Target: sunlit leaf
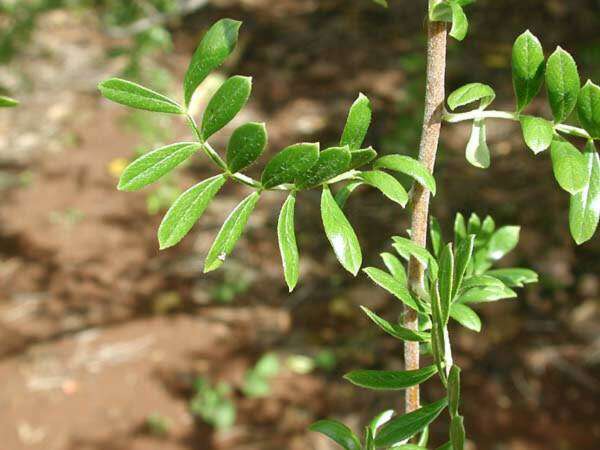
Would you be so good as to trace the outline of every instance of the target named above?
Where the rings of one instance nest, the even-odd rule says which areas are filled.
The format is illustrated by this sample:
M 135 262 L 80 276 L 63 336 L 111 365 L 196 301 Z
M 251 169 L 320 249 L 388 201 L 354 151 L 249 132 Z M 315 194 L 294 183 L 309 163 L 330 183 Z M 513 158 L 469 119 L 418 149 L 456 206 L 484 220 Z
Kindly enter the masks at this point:
M 184 114 L 183 109 L 176 102 L 165 96 L 135 83 L 125 80 L 116 78 L 112 78 L 102 82 L 97 86 L 104 97 L 114 102 L 138 109 L 159 112 L 175 114 Z
M 482 324 L 480 319 L 476 312 L 466 305 L 461 303 L 452 303 L 450 310 L 450 317 L 451 317 L 465 327 L 476 332 L 480 332 Z
M 350 150 L 356 150 L 360 148 L 364 140 L 371 122 L 372 113 L 369 99 L 361 93 L 351 107 L 349 113 L 343 133 L 340 142 L 340 146 L 348 146 Z
M 359 175 L 361 180 L 366 184 L 376 188 L 388 198 L 404 207 L 408 201 L 408 194 L 400 182 L 390 174 L 380 171 L 375 170 L 373 171 L 367 171 L 363 172 Z
M 520 228 L 519 226 L 503 226 L 493 233 L 488 246 L 489 257 L 494 260 L 498 260 L 514 249 L 519 242 Z
M 162 221 L 158 230 L 158 236 L 160 248 L 164 249 L 175 245 L 187 234 L 202 215 L 216 194 L 221 188 L 227 179 L 224 175 L 218 175 L 201 182 L 190 188 L 178 197 L 166 213 Z
M 576 63 L 570 54 L 559 46 L 554 53 L 548 59 L 546 70 L 546 83 L 549 101 L 553 114 L 556 123 L 561 123 L 568 118 L 575 107 L 577 103 L 580 87 L 580 81 Z
M 384 168 L 408 175 L 425 187 L 434 195 L 436 194 L 436 183 L 433 176 L 418 160 L 404 155 L 388 155 L 378 159 L 374 164 L 374 169 L 379 169 Z
M 425 342 L 430 340 L 430 334 L 426 332 L 413 330 L 407 328 L 397 324 L 393 324 L 382 318 L 364 306 L 360 307 L 366 315 L 381 329 L 388 334 L 400 340 L 406 341 Z
M 250 95 L 252 86 L 252 82 L 250 77 L 234 76 L 225 81 L 212 97 L 206 108 L 202 121 L 201 129 L 202 139 L 207 139 L 226 125 L 236 116 L 246 103 Z
M 255 207 L 260 195 L 257 191 L 248 196 L 240 203 L 236 207 L 227 218 L 221 228 L 207 255 L 204 266 L 204 273 L 215 270 L 223 264 L 227 256 L 231 253 L 244 230 L 250 216 Z
M 347 170 L 350 163 L 351 157 L 349 149 L 346 145 L 342 147 L 333 147 L 323 150 L 319 155 L 318 161 L 309 169 L 303 172 L 296 177 L 295 183 L 298 189 L 306 189 L 317 186 L 341 174 Z
M 486 274 L 496 278 L 503 282 L 507 287 L 523 287 L 524 284 L 533 283 L 538 281 L 538 274 L 532 270 L 524 268 L 505 268 L 503 269 L 496 269 L 487 271 Z
M 137 159 L 126 168 L 121 175 L 117 189 L 124 191 L 135 191 L 152 183 L 168 173 L 195 153 L 202 146 L 198 143 L 194 142 L 184 142 L 165 146 L 150 152 Z
M 451 2 L 452 18 L 452 25 L 451 29 L 449 33 L 451 36 L 459 41 L 463 41 L 466 36 L 468 31 L 469 25 L 467 17 L 461 5 L 457 2 Z
M 369 163 L 376 158 L 377 152 L 371 147 L 363 149 L 353 150 L 351 152 L 351 160 L 349 165 L 348 170 L 358 168 L 363 166 Z
M 459 107 L 478 101 L 480 101 L 479 109 L 485 109 L 494 100 L 496 95 L 493 89 L 488 85 L 480 83 L 469 83 L 457 89 L 450 94 L 447 100 L 448 105 L 451 110 L 454 110 Z
M 578 245 L 582 244 L 592 238 L 598 226 L 600 215 L 600 158 L 595 149 L 593 142 L 589 141 L 583 153 L 586 161 L 588 175 L 586 184 L 579 192 L 571 196 L 569 212 L 569 222 L 571 234 Z
M 356 276 L 362 263 L 362 253 L 358 239 L 351 225 L 338 205 L 335 201 L 328 187 L 324 186 L 321 198 L 321 212 L 322 220 L 327 237 L 330 242 L 338 260 L 346 270 Z
M 293 290 L 297 283 L 299 274 L 299 254 L 296 242 L 294 222 L 295 194 L 291 193 L 287 198 L 280 212 L 277 229 L 279 246 L 284 270 L 284 276 L 290 292 Z
M 310 425 L 309 430 L 320 433 L 328 437 L 346 450 L 361 450 L 361 445 L 358 439 L 350 429 L 340 422 L 328 419 L 326 420 L 321 420 Z
M 490 165 L 490 151 L 487 144 L 486 127 L 484 119 L 477 119 L 473 121 L 472 132 L 465 151 L 467 161 L 474 166 L 480 168 L 488 168 Z
M 521 111 L 529 104 L 539 91 L 542 85 L 544 78 L 544 55 L 541 43 L 528 29 L 517 38 L 513 46 L 512 53 L 512 76 L 514 89 L 517 101 L 517 112 Z
M 391 274 L 396 279 L 401 283 L 405 285 L 407 284 L 407 277 L 406 272 L 402 263 L 397 257 L 390 253 L 385 252 L 380 255 L 381 256 L 386 267 Z
M 588 80 L 581 90 L 579 94 L 577 105 L 578 116 L 581 123 L 584 128 L 590 135 L 593 139 L 600 139 L 600 86 L 596 85 L 590 80 Z
M 452 294 L 453 299 L 458 289 L 462 287 L 464 277 L 472 257 L 474 246 L 475 237 L 473 235 L 469 235 L 469 237 L 463 240 L 457 247 L 455 258 L 455 270 Z
M 194 53 L 184 78 L 185 105 L 189 105 L 192 96 L 199 85 L 208 75 L 213 70 L 220 66 L 231 53 L 234 49 L 237 43 L 239 29 L 241 25 L 240 21 L 229 19 L 221 19 L 211 26 L 202 39 Z
M 274 156 L 267 164 L 262 174 L 261 181 L 265 188 L 269 188 L 286 183 L 293 183 L 298 176 L 312 167 L 319 159 L 319 143 L 300 143 L 287 147 Z
M 14 107 L 18 105 L 19 103 L 18 101 L 9 97 L 3 96 L 0 95 L 0 107 Z
M 554 132 L 553 124 L 547 120 L 542 118 L 524 115 L 520 116 L 520 122 L 525 142 L 530 149 L 536 154 L 546 150 L 550 145 L 552 141 Z
M 369 277 L 372 280 L 381 287 L 393 295 L 409 307 L 417 311 L 422 309 L 415 299 L 411 295 L 407 287 L 391 275 L 384 271 L 373 267 L 364 268 L 364 271 Z
M 567 141 L 556 137 L 552 142 L 551 147 L 551 156 L 554 175 L 560 187 L 571 194 L 575 194 L 582 190 L 586 185 L 589 177 L 588 163 L 586 158 L 577 148 Z

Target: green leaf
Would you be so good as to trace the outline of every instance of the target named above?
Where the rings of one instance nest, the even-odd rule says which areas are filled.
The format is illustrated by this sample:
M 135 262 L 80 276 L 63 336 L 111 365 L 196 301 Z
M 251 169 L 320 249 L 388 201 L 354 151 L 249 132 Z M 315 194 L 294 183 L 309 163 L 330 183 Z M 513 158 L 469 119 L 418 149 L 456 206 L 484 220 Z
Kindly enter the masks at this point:
M 488 271 L 486 275 L 474 275 L 469 277 L 465 279 L 462 285 L 461 289 L 463 292 L 469 289 L 476 287 L 492 287 L 503 288 L 505 284 L 500 278 L 490 275 L 492 271 Z M 501 270 L 507 270 L 505 269 L 498 269 Z
M 232 251 L 243 232 L 250 215 L 254 209 L 260 196 L 259 192 L 254 192 L 248 196 L 232 211 L 223 224 L 208 253 L 205 261 L 204 268 L 205 273 L 212 271 L 220 267 L 224 262 L 226 258 Z
M 387 0 L 373 0 L 373 2 L 377 4 L 386 8 L 388 7 L 388 5 Z
M 430 191 L 435 197 L 436 191 L 436 183 L 432 174 L 418 161 L 413 158 L 403 155 L 387 155 L 377 160 L 374 164 L 374 169 L 379 169 L 383 168 L 403 173 L 410 176 Z
M 449 371 L 447 388 L 448 394 L 448 404 L 450 416 L 452 417 L 457 416 L 460 402 L 460 375 L 461 369 L 457 365 L 453 365 Z
M 369 163 L 376 158 L 377 152 L 371 147 L 369 147 L 364 149 L 354 150 L 351 151 L 351 160 L 349 165 L 348 170 L 357 168 L 365 165 Z
M 366 315 L 380 328 L 385 332 L 399 340 L 417 342 L 426 342 L 430 340 L 430 334 L 426 332 L 413 330 L 407 328 L 400 325 L 392 324 L 379 316 L 364 306 L 360 307 Z
M 350 109 L 346 123 L 340 142 L 340 146 L 348 146 L 352 150 L 356 150 L 360 148 L 364 140 L 371 122 L 372 114 L 371 105 L 369 99 L 364 95 L 361 92 L 353 104 Z
M 452 22 L 452 10 L 449 2 L 443 1 L 429 0 L 429 15 L 430 21 L 434 22 L 438 21 L 445 22 Z
M 451 317 L 465 327 L 471 330 L 476 332 L 480 332 L 482 324 L 480 319 L 476 312 L 469 307 L 461 303 L 452 303 L 450 311 L 450 317 Z
M 492 236 L 488 245 L 489 257 L 494 260 L 499 260 L 515 248 L 519 240 L 520 230 L 520 226 L 503 226 L 496 231 Z
M 524 284 L 533 283 L 538 281 L 538 277 L 537 273 L 529 269 L 523 268 L 507 268 L 503 269 L 496 269 L 485 272 L 488 275 L 496 278 L 503 282 L 507 287 L 523 287 Z
M 98 87 L 102 95 L 106 98 L 114 102 L 134 108 L 156 112 L 175 114 L 184 114 L 183 108 L 170 98 L 135 83 L 125 80 L 116 78 L 112 78 L 99 83 Z
M 202 120 L 201 131 L 202 138 L 205 140 L 221 129 L 226 125 L 235 117 L 248 101 L 251 92 L 252 84 L 252 80 L 250 77 L 234 76 L 225 81 L 213 96 L 208 104 Z
M 553 139 L 554 129 L 553 124 L 547 120 L 542 118 L 524 115 L 520 115 L 520 122 L 525 142 L 530 149 L 536 154 L 537 154 L 547 149 L 550 145 Z
M 295 194 L 291 193 L 287 198 L 280 212 L 277 229 L 279 246 L 283 265 L 285 279 L 291 293 L 297 283 L 299 275 L 299 254 L 296 242 L 294 223 Z
M 438 447 L 436 450 L 453 450 L 452 443 L 448 441 L 444 444 Z
M 450 429 L 450 438 L 452 445 L 453 450 L 464 450 L 465 436 L 464 417 L 457 415 L 452 417 Z
M 477 214 L 476 213 L 472 213 L 469 218 L 467 225 L 467 233 L 470 234 L 478 234 L 481 228 L 481 220 Z
M 300 143 L 287 147 L 274 156 L 267 164 L 262 174 L 261 181 L 262 185 L 267 189 L 285 183 L 293 183 L 298 176 L 312 167 L 319 159 L 319 143 Z
M 561 123 L 568 118 L 575 107 L 577 103 L 580 86 L 580 81 L 576 63 L 570 54 L 560 47 L 558 47 L 548 60 L 546 70 L 546 81 L 548 97 L 553 114 L 556 123 Z
M 434 403 L 432 403 L 410 413 L 396 417 L 382 427 L 375 439 L 375 444 L 379 447 L 389 446 L 402 441 L 411 437 L 427 426 L 435 420 L 447 404 L 447 399 L 444 398 Z
M 477 287 L 470 289 L 463 293 L 459 293 L 455 304 L 464 303 L 479 303 L 497 301 L 503 299 L 514 298 L 517 296 L 514 291 L 505 286 L 501 287 L 491 286 L 489 287 Z
M 321 198 L 321 215 L 326 235 L 332 246 L 338 260 L 346 270 L 356 276 L 362 263 L 362 253 L 358 239 L 351 225 L 338 205 L 335 201 L 328 187 L 324 186 Z
M 517 112 L 522 111 L 532 100 L 538 93 L 542 85 L 544 76 L 544 55 L 542 46 L 539 40 L 528 29 L 517 38 L 513 46 L 512 53 L 512 71 L 513 85 L 516 97 L 517 108 Z
M 569 219 L 570 231 L 576 243 L 579 245 L 591 239 L 597 229 L 600 217 L 600 159 L 592 141 L 589 141 L 584 151 L 584 156 L 587 164 L 587 181 L 583 188 L 576 194 L 571 196 L 569 212 Z
M 461 213 L 457 213 L 455 217 L 454 228 L 454 242 L 457 246 L 461 241 L 465 239 L 467 235 L 467 231 L 464 217 Z
M 578 117 L 583 127 L 590 135 L 593 139 L 600 139 L 600 86 L 596 85 L 589 79 L 581 90 L 579 94 L 577 105 Z
M 431 304 L 432 316 L 431 345 L 433 357 L 439 373 L 443 380 L 445 376 L 444 365 L 446 350 L 446 345 L 447 327 L 443 324 L 442 311 L 438 282 L 437 280 L 432 284 L 431 291 Z
M 158 230 L 158 238 L 161 250 L 175 245 L 187 234 L 202 215 L 214 197 L 222 187 L 226 181 L 225 175 L 221 174 L 203 181 L 190 188 L 178 197 L 166 213 L 162 221 Z
M 267 131 L 264 123 L 255 123 L 251 122 L 238 127 L 232 134 L 228 143 L 226 157 L 228 170 L 232 173 L 238 172 L 246 168 L 256 161 L 258 157 L 262 154 L 266 146 L 267 140 Z
M 359 186 L 363 185 L 363 181 L 352 181 L 346 185 L 335 194 L 335 200 L 339 207 L 343 209 L 349 197 L 354 190 Z
M 344 378 L 357 386 L 369 389 L 378 390 L 402 390 L 412 386 L 419 385 L 433 376 L 437 371 L 436 365 L 431 365 L 417 370 L 401 371 L 371 370 L 358 370 L 345 374 Z
M 435 266 L 435 270 L 437 273 L 437 264 L 431 253 L 424 248 L 416 244 L 409 239 L 395 235 L 392 239 L 394 242 L 393 247 L 401 256 L 407 259 L 411 256 L 415 257 L 424 267 Z
M 326 420 L 321 420 L 310 425 L 309 430 L 311 431 L 320 433 L 328 437 L 346 450 L 361 450 L 361 445 L 358 439 L 350 429 L 340 422 L 328 419 Z
M 302 173 L 296 178 L 295 182 L 297 189 L 306 189 L 320 185 L 346 171 L 350 163 L 351 157 L 348 146 L 342 147 L 332 147 L 324 150 L 319 154 L 319 158 L 316 164 L 306 171 Z
M 229 19 L 221 19 L 211 26 L 203 38 L 195 51 L 184 78 L 184 83 L 185 105 L 189 105 L 191 99 L 196 89 L 212 70 L 217 69 L 233 51 L 237 43 L 239 29 L 241 25 L 240 21 Z
M 405 207 L 408 200 L 408 194 L 400 182 L 391 175 L 381 171 L 373 170 L 375 171 L 369 171 L 363 172 L 359 175 L 361 180 L 366 184 L 376 188 L 391 200 L 399 204 L 403 207 Z
M 408 284 L 407 283 L 407 276 L 404 267 L 398 258 L 392 254 L 384 252 L 379 256 L 381 256 L 386 267 L 391 274 L 397 280 L 404 285 Z
M 201 144 L 194 142 L 185 142 L 168 145 L 152 151 L 142 156 L 126 167 L 119 180 L 118 189 L 124 191 L 135 191 L 152 183 L 160 178 L 172 170 L 187 159 L 201 147 Z
M 475 236 L 469 234 L 469 237 L 463 240 L 457 247 L 455 261 L 455 276 L 453 284 L 452 297 L 454 298 L 455 294 L 461 287 L 463 283 L 463 279 L 472 257 L 474 246 Z
M 438 221 L 434 216 L 430 216 L 430 222 L 429 226 L 430 234 L 430 238 L 434 256 L 437 257 L 439 256 L 442 246 L 443 242 L 441 229 L 440 225 Z
M 375 416 L 371 421 L 368 426 L 368 430 L 370 431 L 371 436 L 370 443 L 372 444 L 373 437 L 377 435 L 377 430 L 384 424 L 388 422 L 393 416 L 394 412 L 393 410 L 387 410 Z
M 478 101 L 480 101 L 479 109 L 482 110 L 486 108 L 494 100 L 496 95 L 493 89 L 488 85 L 480 83 L 469 83 L 457 89 L 449 95 L 447 102 L 450 109 L 454 110 L 459 107 Z
M 18 105 L 20 103 L 16 100 L 5 96 L 0 96 L 0 107 L 14 107 Z
M 369 277 L 373 281 L 408 306 L 416 311 L 420 311 L 422 309 L 415 299 L 411 295 L 405 284 L 403 284 L 385 271 L 373 267 L 362 269 Z
M 467 17 L 461 5 L 457 2 L 453 2 L 450 4 L 452 12 L 452 26 L 449 34 L 453 37 L 459 41 L 463 41 L 466 36 L 468 31 L 469 25 Z
M 452 301 L 454 289 L 453 288 L 453 283 L 455 276 L 454 259 L 451 242 L 442 249 L 439 261 L 439 283 L 441 311 L 441 316 L 443 325 L 446 325 L 448 321 L 450 308 Z
M 490 152 L 487 143 L 485 120 L 481 119 L 474 120 L 470 139 L 466 148 L 466 158 L 469 163 L 478 168 L 488 168 L 490 164 Z
M 551 156 L 554 175 L 560 187 L 571 194 L 576 194 L 584 188 L 588 180 L 589 171 L 586 157 L 574 146 L 567 141 L 556 137 L 552 142 L 551 147 Z

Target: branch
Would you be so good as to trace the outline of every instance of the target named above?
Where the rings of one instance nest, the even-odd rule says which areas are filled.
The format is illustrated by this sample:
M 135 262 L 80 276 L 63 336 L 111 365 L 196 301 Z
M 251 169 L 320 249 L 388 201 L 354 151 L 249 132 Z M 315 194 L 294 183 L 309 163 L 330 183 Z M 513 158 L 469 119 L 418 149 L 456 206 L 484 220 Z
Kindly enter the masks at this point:
M 425 109 L 419 153 L 419 160 L 429 171 L 433 172 L 439 139 L 445 95 L 444 85 L 445 81 L 447 26 L 445 22 L 434 22 L 428 21 L 427 67 Z M 411 240 L 421 246 L 426 247 L 430 192 L 421 184 L 415 183 L 413 194 L 413 206 L 411 218 Z M 413 293 L 422 291 L 424 287 L 424 267 L 412 256 L 408 265 L 409 278 L 409 287 Z M 404 351 L 406 370 L 414 370 L 419 368 L 419 344 L 415 342 L 405 342 Z M 419 386 L 409 388 L 406 392 L 405 408 L 407 413 L 419 409 Z M 404 326 L 415 331 L 418 327 L 417 312 L 405 307 L 404 318 Z

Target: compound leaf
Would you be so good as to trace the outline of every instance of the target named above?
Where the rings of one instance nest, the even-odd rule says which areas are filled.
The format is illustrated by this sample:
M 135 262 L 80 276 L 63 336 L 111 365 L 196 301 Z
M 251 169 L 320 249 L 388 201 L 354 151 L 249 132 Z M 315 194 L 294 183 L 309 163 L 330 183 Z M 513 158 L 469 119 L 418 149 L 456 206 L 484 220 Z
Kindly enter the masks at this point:
M 517 112 L 522 111 L 532 100 L 538 93 L 542 85 L 544 76 L 544 55 L 542 46 L 539 40 L 528 29 L 517 38 L 513 46 L 512 53 L 512 71 L 513 85 L 516 97 L 517 108 Z
M 466 305 L 459 303 L 452 303 L 450 310 L 450 317 L 451 317 L 465 327 L 476 332 L 480 332 L 482 324 L 480 319 L 476 312 Z
M 471 135 L 466 147 L 466 158 L 469 163 L 478 168 L 488 168 L 490 164 L 490 151 L 487 144 L 486 130 L 485 121 L 482 119 L 475 119 L 473 123 Z
M 264 123 L 256 123 L 252 122 L 239 126 L 232 134 L 228 143 L 226 155 L 227 167 L 231 173 L 236 173 L 246 168 L 256 161 L 263 152 L 266 146 L 267 140 L 267 131 Z
M 371 122 L 372 114 L 371 105 L 369 99 L 364 95 L 361 92 L 353 104 L 350 109 L 340 142 L 340 146 L 348 146 L 350 150 L 356 150 L 360 148 L 365 138 Z
M 372 171 L 368 171 L 360 173 L 360 179 L 366 184 L 376 188 L 391 200 L 399 204 L 403 207 L 405 207 L 408 200 L 408 194 L 400 182 L 390 174 L 377 170 Z
M 344 378 L 355 385 L 366 388 L 376 390 L 400 390 L 423 383 L 436 373 L 437 369 L 435 365 L 431 365 L 417 370 L 399 371 L 373 370 L 358 370 L 345 374 Z
M 422 163 L 415 159 L 404 155 L 388 155 L 378 159 L 374 164 L 374 169 L 379 169 L 384 168 L 408 175 L 413 178 L 432 193 L 435 197 L 436 191 L 436 183 L 433 176 Z
M 560 47 L 549 57 L 546 68 L 546 84 L 548 93 L 548 97 L 553 114 L 556 123 L 561 123 L 566 120 L 576 106 L 580 87 L 580 81 L 577 66 L 571 55 Z
M 583 189 L 587 182 L 589 173 L 587 161 L 584 155 L 574 146 L 567 141 L 556 137 L 551 144 L 551 157 L 554 175 L 560 187 L 571 194 L 575 194 Z
M 388 334 L 402 341 L 425 342 L 430 341 L 430 334 L 426 332 L 409 329 L 400 325 L 393 324 L 379 316 L 364 306 L 360 307 L 366 315 L 381 329 Z
M 280 212 L 277 229 L 279 246 L 284 270 L 284 276 L 290 292 L 293 290 L 297 283 L 299 275 L 299 254 L 296 241 L 294 222 L 295 198 L 295 194 L 291 193 L 286 199 Z
M 537 154 L 547 149 L 550 145 L 553 139 L 554 129 L 553 124 L 548 120 L 541 118 L 532 116 L 522 115 L 520 118 L 520 122 L 525 142 L 530 149 L 536 154 Z
M 590 135 L 593 139 L 600 139 L 600 87 L 589 80 L 588 80 L 581 90 L 579 94 L 577 105 L 578 117 L 583 127 Z
M 202 138 L 205 140 L 221 129 L 226 125 L 236 116 L 246 103 L 250 95 L 252 86 L 252 82 L 250 77 L 234 76 L 225 81 L 213 96 L 208 104 L 202 120 L 201 131 Z
M 274 156 L 267 164 L 262 174 L 261 180 L 262 184 L 265 188 L 270 188 L 285 183 L 293 183 L 296 178 L 309 169 L 319 160 L 319 143 L 300 143 L 286 147 Z
M 447 102 L 451 110 L 454 110 L 459 107 L 469 104 L 473 102 L 480 101 L 479 109 L 481 110 L 486 108 L 494 99 L 496 95 L 493 89 L 488 85 L 480 83 L 469 83 L 453 91 L 449 96 Z
M 323 434 L 338 444 L 346 450 L 361 450 L 361 446 L 359 440 L 349 428 L 340 422 L 328 419 L 326 420 L 321 420 L 310 425 L 309 430 Z
M 569 212 L 569 219 L 570 231 L 576 243 L 579 245 L 591 239 L 597 229 L 600 217 L 600 158 L 595 149 L 593 142 L 589 141 L 584 151 L 584 157 L 586 161 L 587 175 L 587 181 L 583 188 L 577 193 L 571 196 Z
M 385 271 L 372 267 L 363 269 L 372 281 L 393 295 L 409 307 L 419 312 L 422 309 L 415 299 L 411 295 L 406 286 Z
M 333 147 L 323 150 L 319 155 L 318 161 L 309 169 L 298 176 L 295 181 L 297 189 L 305 189 L 317 186 L 339 175 L 347 170 L 351 160 L 351 154 L 347 145 L 342 147 Z

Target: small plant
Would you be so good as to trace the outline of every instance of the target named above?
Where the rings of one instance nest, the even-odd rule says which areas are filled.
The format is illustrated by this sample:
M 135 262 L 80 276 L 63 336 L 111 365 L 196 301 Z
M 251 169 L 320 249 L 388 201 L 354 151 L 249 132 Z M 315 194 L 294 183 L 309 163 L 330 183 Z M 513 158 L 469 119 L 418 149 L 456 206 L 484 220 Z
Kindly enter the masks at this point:
M 226 430 L 230 428 L 234 425 L 236 418 L 236 408 L 235 404 L 231 399 L 231 388 L 229 384 L 221 382 L 213 387 L 208 380 L 202 377 L 198 377 L 194 383 L 194 395 L 189 405 L 191 413 L 199 418 L 206 423 L 214 427 L 218 430 Z
M 260 358 L 254 366 L 246 372 L 242 389 L 245 396 L 250 397 L 267 397 L 271 390 L 270 385 L 270 380 L 280 372 L 280 364 L 277 355 L 271 353 L 267 353 Z
M 236 45 L 240 22 L 222 18 L 207 31 L 195 52 L 184 79 L 183 104 L 130 81 L 115 78 L 102 82 L 98 88 L 107 99 L 135 108 L 183 116 L 193 132 L 194 140 L 168 145 L 145 154 L 126 168 L 119 181 L 119 189 L 129 191 L 140 189 L 160 179 L 197 152 L 203 152 L 220 173 L 189 188 L 171 206 L 158 229 L 158 239 L 161 250 L 175 245 L 188 233 L 226 182 L 243 183 L 252 190 L 227 217 L 205 258 L 204 271 L 209 272 L 221 266 L 233 250 L 263 191 L 279 191 L 287 195 L 280 212 L 277 230 L 285 280 L 291 292 L 299 278 L 299 251 L 296 243 L 294 221 L 295 204 L 303 190 L 321 189 L 321 213 L 324 231 L 341 265 L 355 276 L 363 265 L 359 240 L 343 211 L 346 200 L 360 186 L 371 186 L 381 191 L 386 197 L 403 207 L 410 203 L 411 227 L 407 236 L 394 236 L 391 243 L 396 254 L 385 252 L 382 257 L 386 270 L 371 267 L 364 269 L 366 275 L 405 305 L 401 323 L 390 322 L 364 307 L 365 314 L 386 333 L 404 341 L 405 371 L 354 370 L 345 378 L 357 386 L 379 390 L 406 390 L 405 415 L 386 410 L 367 426 L 362 440 L 340 422 L 325 419 L 312 425 L 311 429 L 325 434 L 347 450 L 373 450 L 377 448 L 416 450 L 428 448 L 428 426 L 447 408 L 449 413 L 449 441 L 437 449 L 463 450 L 466 438 L 463 418 L 460 414 L 460 368 L 453 362 L 449 318 L 478 333 L 483 326 L 475 308 L 481 303 L 517 297 L 513 289 L 538 280 L 535 272 L 525 268 L 493 268 L 493 264 L 518 245 L 519 226 L 497 226 L 491 217 L 456 215 L 452 242 L 445 242 L 436 219 L 429 219 L 429 198 L 436 193 L 436 184 L 433 173 L 442 122 L 473 121 L 473 132 L 466 149 L 466 160 L 478 168 L 487 168 L 492 160 L 486 141 L 486 119 L 519 120 L 526 144 L 536 154 L 549 148 L 557 183 L 572 196 L 569 216 L 572 235 L 578 244 L 591 238 L 597 227 L 600 211 L 600 162 L 593 143 L 600 138 L 600 89 L 590 81 L 581 89 L 576 64 L 567 52 L 559 48 L 546 61 L 540 43 L 529 31 L 517 38 L 513 50 L 513 80 L 517 101 L 514 113 L 486 110 L 496 96 L 492 88 L 480 83 L 471 83 L 453 92 L 446 101 L 450 112 L 444 108 L 446 45 L 448 33 L 458 41 L 467 37 L 468 21 L 464 8 L 474 0 L 429 0 L 426 92 L 419 161 L 398 153 L 377 158 L 375 149 L 363 146 L 372 115 L 369 99 L 361 93 L 352 105 L 338 145 L 321 150 L 319 143 L 300 143 L 287 146 L 268 161 L 259 180 L 242 173 L 262 155 L 268 140 L 264 123 L 245 123 L 232 132 L 223 158 L 208 140 L 230 122 L 247 103 L 251 90 L 251 78 L 237 75 L 228 78 L 210 99 L 199 126 L 187 109 L 199 84 L 231 54 Z M 525 108 L 539 92 L 545 79 L 554 121 L 523 114 Z M 441 398 L 424 406 L 420 404 L 419 385 L 436 375 L 447 393 Z M 400 182 L 389 172 L 409 175 L 414 181 L 410 196 Z M 224 396 L 202 384 L 199 392 L 211 392 L 214 404 L 222 404 Z M 567 138 L 583 138 L 586 143 L 583 155 Z M 204 410 L 206 402 L 197 402 L 197 412 L 211 421 L 214 413 Z M 576 108 L 582 128 L 565 123 Z M 480 105 L 472 111 L 457 113 L 456 109 L 476 102 Z M 431 355 L 431 364 L 420 368 L 420 354 Z M 386 0 L 375 0 L 380 5 L 387 6 Z M 427 251 L 427 235 L 432 243 Z

